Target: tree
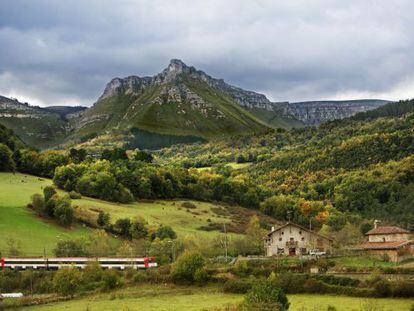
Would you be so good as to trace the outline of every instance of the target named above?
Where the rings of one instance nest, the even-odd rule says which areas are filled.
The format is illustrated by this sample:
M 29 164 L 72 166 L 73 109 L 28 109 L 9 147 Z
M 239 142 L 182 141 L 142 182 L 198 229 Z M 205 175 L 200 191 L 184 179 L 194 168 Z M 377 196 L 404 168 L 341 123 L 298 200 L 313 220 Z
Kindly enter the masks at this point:
M 44 197 L 44 201 L 46 202 L 56 194 L 57 194 L 57 193 L 54 187 L 52 186 L 46 186 L 43 190 Z
M 171 226 L 165 226 L 161 225 L 154 234 L 153 238 L 159 238 L 160 240 L 167 239 L 172 239 L 170 240 L 176 239 L 177 236 L 175 232 L 172 228 Z
M 1 143 L 0 144 L 0 171 L 14 171 L 16 167 L 15 163 L 13 159 L 13 154 L 9 147 Z
M 246 238 L 250 245 L 250 248 L 254 255 L 255 254 L 262 254 L 264 251 L 263 242 L 263 238 L 265 234 L 265 230 L 262 229 L 260 225 L 260 221 L 257 215 L 255 215 L 251 217 L 250 221 L 246 230 Z
M 148 228 L 147 230 L 146 224 L 147 224 L 145 220 L 141 218 L 137 218 L 131 223 L 129 231 L 130 236 L 135 239 L 139 239 L 147 237 L 148 233 Z
M 45 202 L 44 197 L 40 194 L 33 194 L 31 197 L 31 203 L 33 207 L 33 208 L 37 213 L 41 214 L 45 213 Z
M 130 237 L 130 234 L 131 222 L 129 218 L 125 218 L 123 219 L 119 219 L 116 221 L 114 226 L 117 233 L 121 235 L 126 237 Z
M 268 311 L 278 310 L 283 311 L 288 309 L 290 305 L 286 296 L 282 289 L 278 287 L 270 280 L 260 280 L 255 282 L 255 283 L 252 287 L 247 293 L 245 297 L 244 306 L 247 310 L 270 310 Z
M 184 252 L 171 267 L 171 274 L 173 279 L 178 282 L 185 282 L 190 283 L 195 281 L 195 276 L 197 271 L 204 268 L 204 259 L 200 253 Z
M 64 226 L 70 226 L 72 223 L 74 219 L 74 211 L 72 207 L 71 206 L 71 202 L 69 198 L 67 197 L 61 197 L 63 198 L 59 198 L 54 209 L 54 216 L 57 222 L 60 224 Z
M 73 297 L 80 285 L 81 281 L 81 274 L 76 267 L 70 267 L 68 268 L 64 268 L 57 271 L 54 276 L 53 280 L 54 286 L 57 292 L 65 296 L 69 296 Z
M 87 254 L 83 247 L 83 242 L 80 240 L 67 240 L 65 241 L 59 241 L 56 246 L 54 250 L 54 252 L 55 256 L 60 257 L 77 257 L 86 256 Z
M 108 213 L 102 212 L 104 211 L 99 211 L 99 213 L 97 219 L 97 224 L 101 227 L 108 227 L 110 224 L 110 214 Z
M 137 161 L 141 161 L 149 163 L 152 163 L 153 159 L 153 158 L 152 154 L 144 151 L 137 151 L 134 157 L 134 160 Z

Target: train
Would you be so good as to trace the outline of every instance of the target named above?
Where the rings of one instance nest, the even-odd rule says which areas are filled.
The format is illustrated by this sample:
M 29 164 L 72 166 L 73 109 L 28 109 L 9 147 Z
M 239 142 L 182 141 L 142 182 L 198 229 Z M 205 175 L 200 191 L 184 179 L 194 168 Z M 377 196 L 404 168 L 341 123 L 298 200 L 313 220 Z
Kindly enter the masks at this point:
M 31 269 L 35 270 L 39 269 L 52 270 L 57 270 L 66 267 L 76 267 L 83 270 L 89 263 L 96 262 L 104 269 L 117 269 L 121 270 L 128 269 L 140 269 L 157 268 L 156 257 L 134 257 L 130 258 L 108 257 L 8 257 L 0 259 L 0 267 L 3 269 L 7 268 L 15 270 L 22 270 Z

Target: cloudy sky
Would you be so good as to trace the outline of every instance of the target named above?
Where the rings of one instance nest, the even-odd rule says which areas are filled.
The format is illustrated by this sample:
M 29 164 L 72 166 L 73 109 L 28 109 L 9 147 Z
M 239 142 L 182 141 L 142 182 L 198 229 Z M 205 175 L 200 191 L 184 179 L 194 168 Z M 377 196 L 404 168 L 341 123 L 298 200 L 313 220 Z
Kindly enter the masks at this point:
M 190 0 L 186 1 L 134 0 L 79 0 L 51 1 L 41 0 L 0 0 L 0 94 L 14 97 L 39 105 L 91 105 L 102 92 L 107 82 L 114 77 L 153 75 L 165 68 L 171 58 L 180 58 L 186 63 L 237 86 L 266 94 L 270 99 L 295 101 L 323 99 L 374 98 L 401 99 L 414 97 L 414 1 L 305 0 L 301 1 L 255 0 Z

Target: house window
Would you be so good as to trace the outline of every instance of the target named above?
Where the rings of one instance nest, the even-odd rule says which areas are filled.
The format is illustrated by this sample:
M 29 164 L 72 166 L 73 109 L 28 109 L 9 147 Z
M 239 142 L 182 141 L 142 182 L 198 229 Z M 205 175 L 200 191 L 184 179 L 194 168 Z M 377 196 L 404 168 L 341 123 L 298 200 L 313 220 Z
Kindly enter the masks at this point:
M 282 241 L 282 238 L 279 238 L 279 241 Z
M 300 236 L 302 233 L 302 231 L 299 231 Z
M 386 241 L 385 237 L 381 239 L 383 239 L 383 242 L 387 242 Z
M 305 241 L 305 238 L 303 237 L 302 236 L 301 241 Z
M 293 236 L 292 238 L 291 236 L 290 241 L 293 242 L 294 240 Z
M 306 254 L 307 253 L 307 249 L 305 248 L 301 248 L 301 254 Z
M 284 248 L 278 248 L 277 250 L 277 254 L 284 254 Z
M 282 230 L 281 234 L 283 235 L 284 233 Z

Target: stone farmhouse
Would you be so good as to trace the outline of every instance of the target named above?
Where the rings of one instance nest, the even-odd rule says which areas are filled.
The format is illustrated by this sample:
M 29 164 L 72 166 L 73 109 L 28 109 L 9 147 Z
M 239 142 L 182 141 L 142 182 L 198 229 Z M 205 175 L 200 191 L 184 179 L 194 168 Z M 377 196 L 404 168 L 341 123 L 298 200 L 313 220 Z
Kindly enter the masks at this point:
M 331 250 L 333 240 L 317 233 L 293 223 L 289 222 L 284 225 L 275 229 L 273 226 L 270 233 L 265 238 L 265 248 L 266 256 L 277 256 L 275 255 L 295 256 L 308 254 L 310 250 L 316 250 L 320 252 L 325 252 L 329 253 Z
M 353 248 L 353 250 L 362 252 L 371 255 L 383 258 L 385 257 L 394 263 L 414 256 L 414 240 L 411 239 L 411 235 L 409 231 L 395 226 L 378 226 L 378 221 L 374 221 L 374 228 L 366 233 L 368 237 L 368 241 Z

